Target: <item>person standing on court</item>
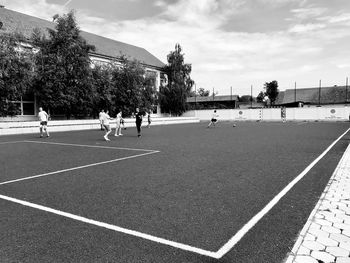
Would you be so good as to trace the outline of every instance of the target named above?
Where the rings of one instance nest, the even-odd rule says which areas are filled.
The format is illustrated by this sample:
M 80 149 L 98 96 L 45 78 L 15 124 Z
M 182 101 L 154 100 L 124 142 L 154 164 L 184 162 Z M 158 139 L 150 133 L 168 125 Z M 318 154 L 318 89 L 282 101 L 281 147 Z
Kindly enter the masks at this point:
M 122 136 L 123 134 L 121 132 L 121 127 L 122 115 L 122 111 L 120 110 L 117 115 L 116 118 L 116 128 L 114 137 L 115 136 Z
M 217 113 L 215 109 L 214 112 L 213 112 L 211 120 L 207 127 L 208 128 L 212 125 L 214 125 L 215 126 L 218 121 L 218 119 L 219 115 Z
M 43 107 L 39 107 L 39 111 L 38 116 L 40 123 L 40 138 L 44 137 L 43 136 L 43 130 L 44 130 L 48 138 L 50 136 L 49 133 L 47 126 L 48 121 L 49 117 L 49 115 L 41 108 Z
M 104 110 L 102 109 L 99 114 L 99 118 L 101 129 L 101 130 L 105 130 L 104 129 L 102 121 L 102 115 L 104 114 Z
M 151 122 L 151 112 L 149 109 L 147 117 L 148 121 L 147 129 L 148 128 L 150 128 Z
M 141 137 L 141 127 L 143 116 L 141 112 L 140 113 L 139 108 L 136 108 L 136 115 L 135 113 L 136 119 L 136 125 L 138 136 L 139 137 Z
M 109 113 L 107 109 L 106 113 L 103 113 L 102 116 L 102 122 L 103 126 L 106 131 L 105 136 L 104 134 L 104 138 L 106 141 L 110 141 L 110 139 L 108 137 L 109 134 L 111 133 L 110 122 L 111 119 L 108 113 Z

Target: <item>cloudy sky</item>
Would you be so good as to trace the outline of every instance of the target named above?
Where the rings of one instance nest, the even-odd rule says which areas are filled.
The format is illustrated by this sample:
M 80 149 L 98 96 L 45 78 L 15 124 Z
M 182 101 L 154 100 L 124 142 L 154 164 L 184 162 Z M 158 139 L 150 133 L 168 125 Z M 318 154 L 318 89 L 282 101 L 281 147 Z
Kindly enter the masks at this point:
M 6 8 L 49 20 L 57 13 L 63 14 L 74 8 L 80 29 L 144 48 L 166 63 L 166 56 L 174 49 L 177 42 L 182 46 L 186 63 L 192 64 L 192 78 L 196 81 L 197 87 L 218 91 L 219 95 L 230 94 L 231 85 L 234 94 L 249 94 L 252 84 L 254 96 L 262 89 L 265 82 L 278 81 L 280 90 L 293 87 L 296 81 L 297 88 L 310 87 L 317 87 L 322 79 L 322 86 L 345 85 L 346 77 L 350 77 L 350 0 L 344 0 L 142 0 L 0 0 Z

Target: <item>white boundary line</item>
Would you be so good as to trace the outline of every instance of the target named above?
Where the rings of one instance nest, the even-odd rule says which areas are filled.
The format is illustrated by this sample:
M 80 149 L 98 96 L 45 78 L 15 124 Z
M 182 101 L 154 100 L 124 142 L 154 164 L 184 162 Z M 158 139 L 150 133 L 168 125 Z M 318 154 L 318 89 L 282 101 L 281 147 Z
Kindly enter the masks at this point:
M 180 249 L 192 252 L 210 257 L 217 258 L 216 252 L 207 251 L 199 248 L 194 247 L 184 244 L 172 241 L 157 237 L 147 234 L 132 230 L 120 227 L 110 224 L 90 219 L 80 216 L 65 212 L 54 209 L 40 205 L 21 200 L 2 195 L 0 195 L 0 199 L 6 200 L 12 202 L 25 206 L 41 210 L 47 212 L 51 213 L 75 220 L 93 225 L 109 229 L 118 232 L 130 235 L 148 240 Z
M 222 257 L 232 249 L 243 237 L 249 230 L 253 228 L 255 224 L 269 212 L 279 201 L 283 197 L 293 188 L 295 184 L 299 182 L 332 148 L 350 129 L 349 129 L 341 135 L 320 155 L 308 166 L 276 196 L 257 214 L 242 227 L 225 245 L 216 252 L 218 259 Z
M 24 142 L 32 143 L 45 144 L 59 145 L 68 146 L 84 147 L 93 148 L 111 149 L 122 150 L 139 151 L 154 152 L 155 150 L 144 149 L 130 148 L 115 147 L 107 146 L 88 145 L 74 144 L 64 143 L 52 142 L 38 141 L 24 140 L 26 141 L 21 141 Z
M 0 195 L 0 199 L 5 200 L 34 208 L 66 217 L 83 222 L 91 224 L 127 234 L 145 239 L 195 253 L 218 259 L 222 258 L 227 253 L 256 225 L 279 201 L 283 197 L 326 155 L 333 147 L 350 129 L 350 127 L 341 135 L 320 155 L 309 165 L 276 196 L 257 214 L 242 227 L 229 241 L 216 252 L 209 251 L 187 245 L 146 234 L 136 231 L 123 228 L 113 225 L 89 219 L 43 206 L 2 195 Z M 155 152 L 146 153 L 129 157 L 126 157 L 126 159 L 154 153 L 159 151 L 153 151 Z M 106 163 L 121 160 L 117 159 L 101 163 Z M 53 173 L 56 173 L 66 171 L 71 169 L 67 169 Z M 49 174 L 44 174 L 36 176 L 36 177 L 48 175 Z M 88 166 L 99 165 L 97 164 L 93 164 Z M 80 168 L 71 168 L 75 170 Z
M 9 141 L 7 142 L 0 142 L 0 145 L 6 144 L 17 143 L 22 143 L 26 141 Z
M 341 172 L 340 170 L 344 168 L 344 162 L 345 164 L 348 158 L 349 160 L 350 150 L 350 144 L 349 144 L 346 149 L 342 157 L 327 184 L 320 198 L 307 220 L 303 228 L 300 232 L 298 238 L 295 243 L 290 253 L 285 262 L 292 262 L 295 258 L 300 247 L 307 233 L 308 232 L 313 219 L 319 210 L 321 206 L 323 201 L 325 200 L 330 188 L 331 188 L 333 182 L 338 175 L 339 172 Z
M 17 179 L 3 182 L 0 182 L 0 185 L 3 185 L 17 182 L 46 176 L 71 171 L 85 168 L 99 165 L 104 164 L 120 161 L 130 159 L 152 154 L 159 153 L 159 151 L 151 151 L 153 152 L 149 152 L 136 155 L 129 156 L 121 158 L 114 159 L 112 160 L 95 163 L 81 166 L 70 168 L 65 169 L 47 173 L 31 176 Z

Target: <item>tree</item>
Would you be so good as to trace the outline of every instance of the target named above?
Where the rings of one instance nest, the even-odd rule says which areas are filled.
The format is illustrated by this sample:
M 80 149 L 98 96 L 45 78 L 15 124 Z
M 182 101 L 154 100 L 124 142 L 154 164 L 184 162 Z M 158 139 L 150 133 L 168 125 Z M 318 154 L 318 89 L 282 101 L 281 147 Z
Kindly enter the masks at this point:
M 208 97 L 210 93 L 210 91 L 208 90 L 203 89 L 205 88 L 199 88 L 197 92 L 198 96 L 204 97 Z
M 160 104 L 162 112 L 168 113 L 176 115 L 180 115 L 186 111 L 186 100 L 190 93 L 194 82 L 190 77 L 190 74 L 192 69 L 190 64 L 184 64 L 184 54 L 181 54 L 182 50 L 180 45 L 176 43 L 175 50 L 171 52 L 167 57 L 168 64 L 163 68 L 168 77 L 168 84 L 165 86 L 161 86 L 159 94 L 160 100 Z
M 67 14 L 57 18 L 55 30 L 48 29 L 49 37 L 48 39 L 38 32 L 34 32 L 32 37 L 34 45 L 40 48 L 35 57 L 36 67 L 36 80 L 34 89 L 40 104 L 54 111 L 63 111 L 67 118 L 71 116 L 86 115 L 90 113 L 92 102 L 91 73 L 89 52 L 94 51 L 95 47 L 87 44 L 85 39 L 80 36 L 80 32 L 75 19 L 73 11 Z
M 270 101 L 270 105 L 273 105 L 279 93 L 278 87 L 278 83 L 275 79 L 274 81 L 268 82 L 265 83 L 264 86 L 266 97 L 267 95 Z
M 112 96 L 111 92 L 113 88 L 112 77 L 112 71 L 109 65 L 98 65 L 92 68 L 92 112 L 94 116 L 98 116 L 98 113 L 103 109 L 107 110 L 111 108 L 113 104 Z
M 243 95 L 239 97 L 239 101 L 242 102 L 247 102 L 245 103 L 250 102 L 253 100 L 253 99 L 251 95 Z
M 264 98 L 266 95 L 264 91 L 260 91 L 260 92 L 257 97 L 256 99 L 258 103 L 259 101 L 260 103 L 264 101 Z
M 0 41 L 0 116 L 14 116 L 20 114 L 20 110 L 14 101 L 19 101 L 24 94 L 30 89 L 32 74 L 32 57 L 31 52 L 25 51 L 27 50 L 20 47 L 20 42 L 24 40 L 24 36 L 17 34 L 1 34 Z
M 154 84 L 156 80 L 152 77 L 147 77 L 144 66 L 139 61 L 135 60 L 131 61 L 123 56 L 121 59 L 121 65 L 114 64 L 112 67 L 112 78 L 113 88 L 111 92 L 114 105 L 113 111 L 122 110 L 124 116 L 130 116 L 134 112 L 137 107 L 142 111 L 147 111 L 155 104 L 156 96 L 156 90 Z

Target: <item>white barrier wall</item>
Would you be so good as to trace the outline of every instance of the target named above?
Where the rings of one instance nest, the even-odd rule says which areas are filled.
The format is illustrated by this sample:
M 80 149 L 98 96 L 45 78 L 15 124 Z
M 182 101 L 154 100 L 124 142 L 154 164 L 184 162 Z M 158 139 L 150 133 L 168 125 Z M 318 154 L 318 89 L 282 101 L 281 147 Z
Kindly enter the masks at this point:
M 100 125 L 99 120 L 72 120 L 54 121 L 50 121 L 48 126 L 50 132 L 65 131 L 81 130 L 85 130 L 100 129 Z M 27 122 L 0 122 L 0 135 L 20 134 L 33 133 L 39 133 L 39 121 L 29 121 Z M 200 120 L 194 117 L 170 117 L 168 118 L 152 118 L 152 122 L 151 125 L 165 125 L 185 123 L 198 123 Z M 135 119 L 125 119 L 125 127 L 132 127 L 136 126 Z M 115 129 L 115 120 L 111 122 L 111 127 Z M 148 123 L 146 118 L 142 125 L 147 125 Z
M 328 106 L 324 106 L 322 107 L 314 107 L 292 108 L 285 108 L 285 117 L 287 121 L 305 121 L 303 120 L 312 121 L 349 121 L 350 107 Z M 251 121 L 255 121 L 259 120 L 266 121 L 282 121 L 282 108 L 262 108 L 260 109 L 218 109 L 217 112 L 220 120 Z M 214 110 L 198 110 L 196 111 L 190 111 L 186 112 L 183 116 L 190 117 L 195 117 L 201 120 L 210 120 Z

